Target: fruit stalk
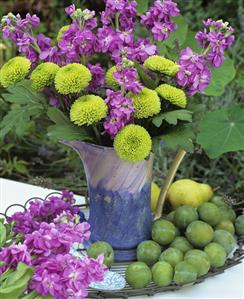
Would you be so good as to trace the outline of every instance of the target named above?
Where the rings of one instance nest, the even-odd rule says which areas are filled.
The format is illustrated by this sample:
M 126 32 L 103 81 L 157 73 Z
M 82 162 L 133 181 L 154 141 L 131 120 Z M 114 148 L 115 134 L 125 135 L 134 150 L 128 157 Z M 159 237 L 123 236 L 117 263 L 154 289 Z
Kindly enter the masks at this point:
M 158 202 L 157 205 L 156 212 L 154 218 L 156 220 L 160 218 L 161 218 L 164 205 L 167 193 L 169 188 L 173 181 L 177 171 L 180 165 L 186 154 L 186 151 L 182 149 L 180 149 L 177 153 L 175 157 L 167 175 L 165 179 L 165 181 L 161 189 Z

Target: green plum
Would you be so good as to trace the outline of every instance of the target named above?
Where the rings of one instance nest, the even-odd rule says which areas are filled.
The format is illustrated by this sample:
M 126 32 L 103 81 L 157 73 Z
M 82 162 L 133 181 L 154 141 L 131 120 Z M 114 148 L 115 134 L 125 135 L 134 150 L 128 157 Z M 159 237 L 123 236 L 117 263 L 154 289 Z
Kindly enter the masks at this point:
M 220 221 L 221 220 L 221 216 L 220 209 L 214 204 L 209 202 L 205 202 L 198 207 L 198 211 L 200 219 L 205 222 L 206 222 L 212 226 L 213 226 L 217 225 Z
M 184 255 L 188 250 L 193 249 L 193 247 L 190 243 L 186 238 L 181 236 L 177 236 L 174 241 L 170 244 L 170 247 L 179 249 Z
M 217 230 L 219 229 L 228 231 L 229 232 L 233 235 L 235 234 L 235 228 L 233 223 L 229 220 L 223 220 L 214 228 Z
M 219 207 L 222 206 L 226 206 L 226 204 L 222 196 L 215 196 L 209 201 L 212 202 L 214 204 Z
M 159 219 L 153 223 L 152 232 L 152 238 L 153 240 L 161 245 L 165 245 L 169 244 L 175 239 L 176 235 L 176 228 L 173 223 L 172 223 L 167 220 L 163 219 Z
M 92 244 L 91 245 L 87 250 L 87 253 L 89 257 L 96 258 L 101 254 L 104 254 L 104 264 L 108 267 L 110 268 L 114 262 L 114 253 L 113 249 L 109 243 L 103 241 L 99 241 Z
M 198 273 L 198 277 L 207 274 L 210 268 L 210 263 L 209 259 L 207 255 L 204 251 L 196 249 L 192 249 L 194 250 L 190 250 L 185 254 L 184 261 L 192 265 L 196 268 Z
M 186 227 L 192 222 L 199 219 L 196 209 L 191 206 L 185 205 L 178 207 L 175 212 L 174 219 L 176 226 L 180 229 L 185 230 Z
M 188 225 L 188 226 L 186 230 L 186 236 L 187 238 L 190 242 L 192 244 L 196 247 L 198 248 L 202 248 L 212 241 L 213 237 L 213 231 L 212 227 L 208 224 L 202 221 L 195 221 Z
M 239 215 L 235 221 L 235 226 L 237 234 L 241 236 L 244 236 L 244 215 L 240 215 L 240 217 Z
M 167 220 L 173 223 L 174 223 L 174 221 L 175 211 L 171 211 L 168 215 L 167 213 L 166 220 Z
M 145 263 L 141 262 L 133 262 L 135 263 L 131 263 L 127 268 L 125 273 L 125 277 L 128 284 L 133 288 L 138 289 L 146 287 L 151 281 L 152 279 L 152 274 L 150 269 Z
M 220 212 L 221 216 L 221 220 L 231 220 L 229 221 L 234 222 L 236 218 L 236 214 L 235 211 L 226 205 L 224 206 L 219 207 Z
M 148 241 L 144 241 L 139 244 L 137 248 L 137 260 L 141 262 L 143 262 L 150 266 L 157 262 L 161 253 L 161 248 L 159 244 L 153 241 L 149 240 Z
M 207 254 L 210 261 L 211 266 L 216 268 L 218 267 L 222 267 L 225 263 L 227 254 L 226 256 L 226 253 L 225 248 L 219 244 L 214 242 L 211 242 L 213 243 L 209 243 L 204 249 L 204 252 Z
M 173 268 L 169 263 L 162 261 L 158 261 L 152 268 L 152 277 L 154 282 L 157 286 L 162 287 L 170 285 L 173 279 Z
M 197 272 L 196 268 L 192 265 L 184 261 L 182 261 L 176 265 L 175 270 L 173 281 L 177 284 L 180 285 L 188 283 L 193 282 L 197 279 Z
M 170 264 L 171 264 L 172 267 L 175 267 L 177 263 L 183 261 L 183 257 L 184 257 L 183 253 L 179 249 L 171 247 L 169 247 L 169 248 L 163 251 L 159 258 L 160 261 L 164 261 Z
M 227 254 L 228 254 L 235 248 L 236 242 L 236 241 L 233 235 L 227 231 L 225 230 L 217 230 L 214 232 L 214 236 L 213 241 L 214 242 L 218 243 L 224 247 Z

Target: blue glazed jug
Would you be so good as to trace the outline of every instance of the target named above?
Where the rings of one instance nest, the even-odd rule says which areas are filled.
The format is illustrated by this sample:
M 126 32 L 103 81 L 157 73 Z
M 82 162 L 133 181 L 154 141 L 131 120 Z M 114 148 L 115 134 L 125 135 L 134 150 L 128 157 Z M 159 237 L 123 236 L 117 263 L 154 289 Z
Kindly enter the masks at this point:
M 91 242 L 102 241 L 108 242 L 115 249 L 115 259 L 118 261 L 130 261 L 136 259 L 136 248 L 139 243 L 143 241 L 151 238 L 152 216 L 150 204 L 151 184 L 153 161 L 154 157 L 152 153 L 148 159 L 138 163 L 130 163 L 119 158 L 113 148 L 105 147 L 78 141 L 64 141 L 63 143 L 73 148 L 79 155 L 84 165 L 86 175 L 89 194 L 90 208 L 89 222 L 91 226 Z

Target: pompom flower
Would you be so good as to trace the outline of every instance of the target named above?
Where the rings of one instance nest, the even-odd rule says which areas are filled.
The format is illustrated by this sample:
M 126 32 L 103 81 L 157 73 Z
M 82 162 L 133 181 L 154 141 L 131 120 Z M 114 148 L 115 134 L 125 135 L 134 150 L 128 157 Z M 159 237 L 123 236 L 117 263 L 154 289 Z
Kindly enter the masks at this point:
M 91 73 L 88 68 L 81 64 L 76 63 L 72 63 L 61 68 L 58 71 L 55 78 L 55 86 L 58 92 L 62 94 L 66 95 L 74 93 L 78 93 L 85 89 L 89 84 L 92 78 Z
M 174 105 L 178 106 L 182 108 L 185 108 L 187 104 L 187 101 L 185 92 L 182 90 L 173 86 L 166 84 L 160 84 L 162 85 L 158 86 L 156 90 L 160 96 L 164 99 L 168 101 Z
M 131 162 L 139 162 L 144 160 L 150 153 L 152 146 L 152 141 L 150 136 L 146 129 L 138 125 L 133 124 L 129 124 L 122 129 L 116 136 L 114 140 L 114 148 L 118 156 L 123 160 Z
M 154 55 L 150 57 L 144 62 L 144 65 L 147 69 L 165 74 L 172 77 L 176 75 L 179 70 L 180 67 L 174 62 L 161 56 L 155 55 Z
M 61 28 L 58 33 L 57 38 L 56 38 L 58 42 L 62 39 L 64 32 L 68 31 L 70 27 L 70 25 L 66 25 L 62 27 Z
M 160 112 L 161 108 L 161 102 L 159 97 L 156 91 L 144 87 L 140 93 L 136 94 L 131 93 L 130 92 L 129 97 L 133 99 L 133 102 L 135 109 L 134 117 L 139 119 L 143 118 L 147 118 L 157 114 Z
M 30 78 L 32 82 L 32 87 L 36 90 L 40 90 L 44 88 L 45 87 L 51 86 L 54 82 L 55 77 L 58 70 L 59 70 L 59 66 L 55 64 L 50 62 L 46 62 L 39 65 L 32 73 L 30 77 Z
M 106 117 L 108 110 L 108 108 L 105 102 L 101 97 L 93 95 L 87 95 L 79 98 L 75 101 L 71 107 L 70 114 L 70 118 L 72 122 L 79 126 L 86 125 L 91 125 L 101 120 Z
M 31 63 L 27 58 L 21 57 L 16 57 L 11 59 L 6 63 L 5 63 L 1 69 L 0 74 L 0 78 L 2 86 L 6 88 L 15 83 L 22 80 L 23 79 L 28 75 L 30 69 Z
M 117 90 L 119 88 L 119 84 L 117 80 L 115 79 L 114 74 L 115 73 L 117 72 L 116 66 L 114 66 L 109 69 L 108 70 L 106 74 L 105 79 L 107 86 L 114 89 L 115 90 Z

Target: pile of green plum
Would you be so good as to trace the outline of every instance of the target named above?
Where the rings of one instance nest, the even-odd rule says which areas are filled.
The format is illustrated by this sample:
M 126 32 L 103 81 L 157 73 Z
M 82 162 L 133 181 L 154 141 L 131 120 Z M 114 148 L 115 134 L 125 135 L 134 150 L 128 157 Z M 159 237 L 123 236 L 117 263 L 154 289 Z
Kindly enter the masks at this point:
M 152 240 L 148 240 L 139 244 L 137 248 L 137 261 L 130 264 L 126 270 L 125 274 L 127 283 L 133 288 L 145 288 L 152 280 L 158 287 L 164 287 L 169 285 L 173 282 L 179 285 L 186 284 L 194 281 L 198 278 L 208 273 L 211 268 L 217 268 L 223 266 L 229 254 L 233 251 L 236 246 L 235 233 L 239 235 L 244 235 L 244 215 L 237 217 L 235 211 L 225 204 L 221 197 L 215 196 L 211 200 L 200 205 L 197 209 L 187 205 L 181 206 L 164 217 L 154 222 L 152 230 Z

